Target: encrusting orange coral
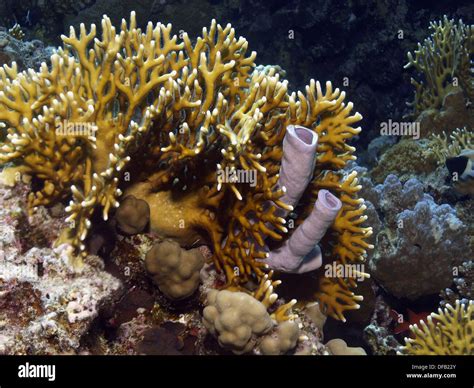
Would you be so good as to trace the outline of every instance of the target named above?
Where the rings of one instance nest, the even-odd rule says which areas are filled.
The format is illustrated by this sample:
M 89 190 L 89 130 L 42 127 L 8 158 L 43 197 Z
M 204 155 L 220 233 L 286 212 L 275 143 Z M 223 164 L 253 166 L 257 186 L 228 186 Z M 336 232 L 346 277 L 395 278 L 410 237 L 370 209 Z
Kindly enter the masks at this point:
M 104 220 L 119 203 L 117 198 L 123 193 L 147 201 L 151 210 L 150 227 L 154 230 L 189 246 L 199 238 L 211 245 L 216 268 L 225 272 L 229 286 L 238 287 L 254 277 L 259 282 L 268 271 L 265 262 L 266 253 L 258 249 L 268 239 L 282 242 L 290 233 L 276 209 L 292 209 L 280 200 L 285 191 L 277 185 L 282 152 L 282 142 L 288 125 L 304 126 L 316 132 L 319 139 L 313 177 L 295 210 L 297 226 L 309 215 L 321 189 L 327 189 L 341 200 L 342 207 L 334 223 L 321 243 L 326 260 L 344 264 L 363 262 L 366 249 L 372 247 L 365 241 L 371 234 L 371 229 L 360 225 L 365 221 L 363 200 L 356 196 L 360 189 L 355 172 L 346 175 L 342 170 L 347 161 L 355 159 L 349 140 L 361 130 L 352 126 L 362 118 L 359 113 L 352 114 L 352 103 L 345 103 L 345 94 L 327 82 L 324 88 L 312 79 L 304 92 L 288 94 L 287 81 L 282 81 L 274 68 L 254 72 L 256 53 L 247 54 L 248 42 L 243 38 L 236 38 L 234 29 L 229 25 L 222 27 L 214 21 L 193 44 L 186 33 L 180 39 L 171 33 L 171 25 L 149 23 L 145 30 L 138 28 L 133 12 L 129 24 L 124 20 L 118 30 L 105 15 L 102 21 L 102 35 L 98 38 L 94 24 L 89 32 L 81 24 L 79 37 L 72 27 L 69 36 L 62 36 L 64 44 L 51 58 L 51 67 L 43 64 L 38 71 L 19 72 L 16 65 L 0 67 L 0 122 L 6 124 L 8 135 L 0 150 L 0 162 L 20 165 L 38 183 L 29 198 L 30 207 L 47 206 L 68 198 L 69 228 L 62 233 L 58 243 L 67 243 L 73 246 L 76 265 L 80 265 L 93 213 L 101 208 Z M 357 308 L 360 300 L 350 289 L 356 286 L 355 278 L 321 278 L 317 298 L 327 314 L 343 320 L 345 311 Z M 217 178 L 216 164 L 219 171 L 257 171 L 256 185 L 236 181 L 226 182 Z

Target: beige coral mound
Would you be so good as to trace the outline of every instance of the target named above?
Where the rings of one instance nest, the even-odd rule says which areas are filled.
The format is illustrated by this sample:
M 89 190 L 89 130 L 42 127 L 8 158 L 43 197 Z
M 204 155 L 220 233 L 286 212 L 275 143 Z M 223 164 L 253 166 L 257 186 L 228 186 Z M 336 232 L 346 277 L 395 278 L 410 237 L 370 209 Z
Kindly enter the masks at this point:
M 230 349 L 234 354 L 242 354 L 251 351 L 255 345 L 257 337 L 269 331 L 273 326 L 272 320 L 266 309 L 265 305 L 250 295 L 242 292 L 235 292 L 224 290 L 219 291 L 215 290 L 211 290 L 207 296 L 207 304 L 203 312 L 203 322 L 205 326 L 213 336 L 215 336 L 222 347 Z
M 367 354 L 363 348 L 359 347 L 349 347 L 345 341 L 341 339 L 337 338 L 329 341 L 326 345 L 329 349 L 332 355 L 365 355 Z
M 153 280 L 160 290 L 164 294 L 169 298 L 175 300 L 183 299 L 192 295 L 198 288 L 200 281 L 200 277 L 199 273 L 205 262 L 204 256 L 197 248 L 189 250 L 182 249 L 176 242 L 168 241 L 164 241 L 153 246 L 147 254 L 145 260 L 145 266 L 148 273 L 152 276 Z
M 274 333 L 265 337 L 260 344 L 260 349 L 263 355 L 281 355 L 286 353 L 290 350 L 294 348 L 297 344 L 299 338 L 300 332 L 297 322 L 293 321 L 286 321 L 279 324 L 276 329 Z

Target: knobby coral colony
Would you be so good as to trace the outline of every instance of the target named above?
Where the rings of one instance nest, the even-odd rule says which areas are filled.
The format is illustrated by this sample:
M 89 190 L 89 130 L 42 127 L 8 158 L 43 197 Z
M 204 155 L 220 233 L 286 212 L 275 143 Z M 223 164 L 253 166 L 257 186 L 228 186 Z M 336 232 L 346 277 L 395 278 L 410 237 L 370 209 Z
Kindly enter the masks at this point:
M 42 185 L 28 196 L 30 209 L 70 198 L 68 226 L 56 243 L 70 243 L 77 266 L 86 252 L 85 242 L 94 212 L 100 207 L 106 220 L 122 191 L 146 184 L 150 193 L 173 192 L 172 202 L 181 193 L 191 193 L 197 208 L 187 226 L 202 233 L 213 248 L 213 258 L 216 268 L 225 272 L 228 287 L 238 287 L 252 278 L 261 281 L 267 271 L 264 251 L 259 249 L 268 239 L 283 240 L 289 233 L 276 209 L 294 210 L 280 200 L 286 189 L 277 186 L 283 139 L 288 125 L 304 126 L 316 132 L 319 138 L 317 159 L 312 180 L 296 209 L 298 226 L 311 211 L 320 189 L 328 189 L 342 201 L 343 207 L 321 243 L 326 259 L 342 264 L 363 262 L 366 248 L 372 247 L 365 241 L 371 234 L 371 228 L 362 227 L 365 207 L 357 196 L 359 189 L 355 172 L 345 176 L 341 170 L 356 150 L 346 143 L 361 130 L 351 126 L 362 118 L 359 113 L 351 114 L 353 104 L 344 104 L 345 94 L 327 82 L 325 93 L 319 83 L 312 80 L 304 93 L 287 93 L 287 81 L 281 81 L 274 69 L 259 72 L 253 71 L 256 53 L 247 54 L 248 41 L 241 37 L 237 39 L 231 26 L 222 27 L 214 21 L 193 44 L 186 33 L 180 42 L 171 32 L 171 25 L 149 23 L 145 31 L 138 28 L 133 12 L 128 26 L 124 19 L 118 33 L 107 16 L 102 17 L 102 38 L 96 38 L 96 28 L 93 24 L 89 33 L 82 23 L 79 38 L 72 26 L 69 37 L 61 36 L 64 44 L 51 58 L 51 67 L 43 63 L 39 71 L 18 72 L 16 64 L 0 68 L 0 121 L 7 125 L 8 136 L 0 152 L 0 163 L 12 162 Z M 350 290 L 356 286 L 355 278 L 321 278 L 316 297 L 331 316 L 342 320 L 345 310 L 356 309 L 361 298 Z M 258 171 L 257 184 L 218 182 L 216 164 L 220 170 Z M 68 137 L 55 130 L 68 121 L 87 129 Z

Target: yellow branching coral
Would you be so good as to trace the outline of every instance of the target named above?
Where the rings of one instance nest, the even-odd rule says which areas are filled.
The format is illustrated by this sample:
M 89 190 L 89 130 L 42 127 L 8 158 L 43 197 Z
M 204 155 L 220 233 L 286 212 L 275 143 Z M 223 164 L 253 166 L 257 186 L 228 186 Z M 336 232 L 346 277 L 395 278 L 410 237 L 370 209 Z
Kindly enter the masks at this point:
M 461 20 L 457 22 L 444 16 L 443 20 L 430 23 L 431 36 L 425 40 L 422 44 L 418 43 L 418 49 L 413 53 L 408 53 L 408 63 L 404 68 L 413 68 L 424 76 L 424 81 L 417 81 L 413 77 L 411 81 L 415 88 L 415 100 L 408 105 L 413 107 L 415 117 L 424 110 L 432 108 L 437 109 L 441 107 L 443 99 L 452 88 L 459 85 L 469 99 L 474 100 L 474 77 L 471 65 L 471 60 L 474 53 L 474 25 L 465 25 Z
M 268 272 L 270 273 L 264 275 L 261 280 L 256 290 L 252 292 L 252 296 L 256 299 L 260 301 L 268 310 L 274 305 L 278 298 L 278 295 L 274 291 L 276 287 L 281 284 L 281 280 L 273 280 L 273 271 Z M 282 322 L 288 320 L 294 320 L 297 316 L 291 313 L 291 308 L 298 302 L 294 299 L 289 302 L 283 305 L 278 306 L 271 314 L 271 318 L 278 322 Z
M 452 157 L 456 157 L 464 150 L 474 149 L 474 132 L 466 130 L 466 128 L 462 129 L 458 128 L 448 135 L 445 131 L 440 135 L 432 135 L 426 153 L 429 154 L 434 154 L 439 164 L 445 163 L 446 159 Z
M 458 299 L 454 306 L 449 305 L 443 310 L 439 309 L 438 313 L 433 313 L 428 318 L 428 322 L 420 321 L 421 328 L 416 325 L 409 326 L 411 331 L 415 337 L 412 339 L 406 339 L 406 345 L 402 349 L 402 353 L 412 355 L 474 355 L 474 301 L 471 301 L 467 304 L 461 304 Z
M 235 30 L 229 25 L 222 27 L 214 21 L 193 44 L 186 33 L 180 39 L 171 33 L 171 25 L 149 23 L 145 30 L 138 28 L 132 12 L 130 23 L 123 22 L 117 30 L 106 16 L 102 21 L 102 33 L 99 38 L 94 24 L 89 32 L 81 24 L 79 37 L 72 27 L 69 36 L 63 36 L 64 47 L 52 56 L 50 69 L 45 64 L 37 71 L 18 72 L 16 64 L 0 68 L 0 123 L 7 124 L 7 140 L 0 149 L 0 163 L 12 162 L 24 166 L 37 183 L 30 197 L 30 208 L 68 199 L 69 226 L 57 243 L 70 243 L 80 265 L 80 252 L 85 253 L 85 242 L 94 212 L 101 209 L 106 220 L 122 192 L 147 201 L 151 207 L 151 228 L 177 241 L 191 231 L 211 245 L 216 268 L 225 272 L 228 287 L 239 287 L 251 279 L 262 281 L 267 276 L 266 253 L 260 248 L 270 240 L 277 242 L 289 237 L 286 221 L 277 210 L 292 208 L 279 200 L 285 192 L 277 184 L 282 154 L 282 142 L 288 125 L 302 125 L 316 132 L 319 136 L 317 161 L 312 182 L 295 210 L 301 223 L 314 206 L 319 190 L 328 189 L 342 200 L 343 208 L 323 243 L 327 259 L 345 263 L 363 262 L 371 229 L 361 226 L 365 219 L 363 201 L 356 196 L 360 189 L 355 173 L 345 175 L 342 170 L 347 161 L 355 159 L 349 140 L 361 131 L 353 127 L 362 117 L 352 113 L 352 103 L 345 103 L 345 94 L 327 82 L 324 88 L 312 79 L 304 93 L 287 93 L 288 82 L 281 79 L 276 67 L 254 72 L 256 53 L 247 53 L 248 41 L 235 37 Z M 355 286 L 355 279 L 322 279 L 317 297 L 330 315 L 343 320 L 344 311 L 357 308 L 360 298 L 349 289 Z M 255 184 L 222 178 L 221 172 L 256 174 Z

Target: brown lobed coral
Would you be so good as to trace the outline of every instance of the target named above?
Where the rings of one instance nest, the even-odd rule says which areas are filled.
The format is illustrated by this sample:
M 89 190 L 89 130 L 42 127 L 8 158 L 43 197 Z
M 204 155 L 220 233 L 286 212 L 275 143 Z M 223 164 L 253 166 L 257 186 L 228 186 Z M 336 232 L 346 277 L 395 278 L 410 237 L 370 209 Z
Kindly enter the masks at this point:
M 345 94 L 327 82 L 325 88 L 312 79 L 304 92 L 288 93 L 287 84 L 273 68 L 253 72 L 256 53 L 247 54 L 247 40 L 237 37 L 231 25 L 223 27 L 214 22 L 193 44 L 187 34 L 171 35 L 171 25 L 149 23 L 144 30 L 138 28 L 133 12 L 129 24 L 124 20 L 117 30 L 104 15 L 100 37 L 93 24 L 89 32 L 81 24 L 79 37 L 72 27 L 69 36 L 62 36 L 64 44 L 51 58 L 51 67 L 43 64 L 39 70 L 18 71 L 16 64 L 0 67 L 0 123 L 6 124 L 8 135 L 0 150 L 0 163 L 14 163 L 35 181 L 29 200 L 30 208 L 53 205 L 59 201 L 70 200 L 67 207 L 69 228 L 63 232 L 58 242 L 71 244 L 76 265 L 80 266 L 93 214 L 101 208 L 104 220 L 119 203 L 118 198 L 123 192 L 148 202 L 151 211 L 150 228 L 187 246 L 200 240 L 211 245 L 216 268 L 225 272 L 228 286 L 238 287 L 253 278 L 261 280 L 267 271 L 264 261 L 265 254 L 260 248 L 266 240 L 283 241 L 290 232 L 276 210 L 289 207 L 279 201 L 284 191 L 276 185 L 282 156 L 282 140 L 288 125 L 302 125 L 315 131 L 319 135 L 318 154 L 312 181 L 295 211 L 298 225 L 312 209 L 320 189 L 328 189 L 342 200 L 343 208 L 322 243 L 326 261 L 345 264 L 363 262 L 371 229 L 360 225 L 365 221 L 363 200 L 358 197 L 357 173 L 344 174 L 342 170 L 347 161 L 355 159 L 354 150 L 347 142 L 361 130 L 352 126 L 362 118 L 359 113 L 352 114 L 353 103 L 345 103 Z M 325 312 L 341 320 L 345 311 L 358 308 L 359 297 L 350 290 L 357 285 L 352 277 L 326 278 L 321 275 L 316 296 Z M 218 171 L 256 172 L 256 184 L 218 180 Z
M 165 295 L 171 299 L 176 300 L 182 299 L 190 296 L 195 292 L 199 285 L 200 278 L 199 273 L 205 262 L 204 257 L 198 249 L 184 250 L 175 242 L 169 241 L 165 241 L 161 243 L 155 244 L 147 254 L 145 260 L 145 265 L 148 272 L 152 277 L 154 282 Z

